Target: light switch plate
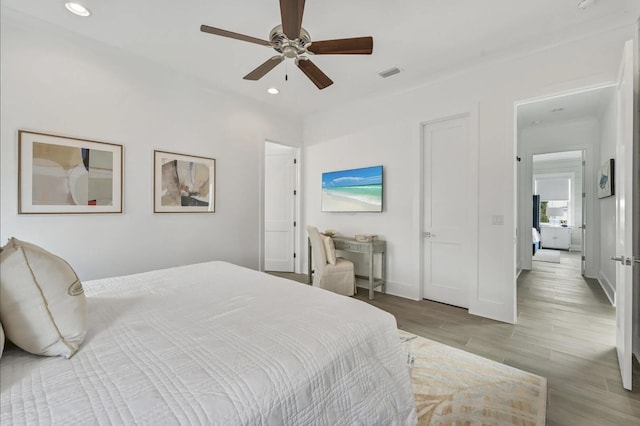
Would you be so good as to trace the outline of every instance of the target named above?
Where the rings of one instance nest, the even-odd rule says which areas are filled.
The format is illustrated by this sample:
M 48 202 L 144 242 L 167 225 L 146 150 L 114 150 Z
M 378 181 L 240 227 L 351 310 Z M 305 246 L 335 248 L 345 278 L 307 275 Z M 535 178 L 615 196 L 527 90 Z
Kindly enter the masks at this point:
M 492 224 L 495 225 L 503 225 L 504 223 L 504 215 L 493 215 L 492 218 Z

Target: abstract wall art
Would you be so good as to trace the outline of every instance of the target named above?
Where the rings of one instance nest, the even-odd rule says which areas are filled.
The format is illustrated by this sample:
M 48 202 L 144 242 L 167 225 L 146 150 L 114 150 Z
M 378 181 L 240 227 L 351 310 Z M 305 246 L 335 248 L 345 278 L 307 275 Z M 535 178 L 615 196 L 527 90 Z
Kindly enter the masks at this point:
M 597 194 L 598 198 L 603 198 L 608 197 L 614 195 L 615 191 L 615 180 L 614 159 L 606 160 L 600 168 L 597 177 L 598 177 L 597 188 Z
M 91 213 L 122 213 L 122 145 L 93 141 L 89 140 L 28 131 L 19 130 L 18 135 L 19 150 L 18 199 L 18 214 Z
M 172 213 L 215 212 L 215 172 L 216 160 L 211 158 L 180 154 L 155 150 L 154 155 L 154 213 Z

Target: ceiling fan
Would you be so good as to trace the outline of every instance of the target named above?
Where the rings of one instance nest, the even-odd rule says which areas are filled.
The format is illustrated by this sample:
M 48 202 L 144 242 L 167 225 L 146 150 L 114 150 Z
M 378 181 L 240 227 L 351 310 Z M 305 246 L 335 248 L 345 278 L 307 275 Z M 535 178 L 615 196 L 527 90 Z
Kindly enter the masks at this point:
M 323 89 L 333 84 L 332 80 L 312 62 L 307 55 L 338 54 L 372 54 L 373 38 L 369 36 L 353 38 L 328 40 L 312 42 L 309 33 L 301 26 L 304 8 L 305 0 L 280 0 L 280 7 L 282 24 L 277 26 L 270 31 L 269 41 L 201 24 L 201 31 L 207 33 L 258 44 L 273 48 L 279 55 L 273 56 L 244 77 L 245 80 L 258 80 L 287 58 L 294 59 L 297 66 L 319 89 Z

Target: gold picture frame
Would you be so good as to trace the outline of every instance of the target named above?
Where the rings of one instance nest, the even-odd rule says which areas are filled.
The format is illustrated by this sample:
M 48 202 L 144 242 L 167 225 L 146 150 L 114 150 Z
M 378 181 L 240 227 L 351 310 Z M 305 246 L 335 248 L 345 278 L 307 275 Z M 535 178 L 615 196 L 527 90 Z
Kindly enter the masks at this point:
M 155 150 L 154 155 L 154 213 L 215 213 L 216 171 L 216 159 L 212 158 Z
M 122 213 L 123 174 L 123 145 L 24 130 L 18 130 L 18 214 L 75 214 Z

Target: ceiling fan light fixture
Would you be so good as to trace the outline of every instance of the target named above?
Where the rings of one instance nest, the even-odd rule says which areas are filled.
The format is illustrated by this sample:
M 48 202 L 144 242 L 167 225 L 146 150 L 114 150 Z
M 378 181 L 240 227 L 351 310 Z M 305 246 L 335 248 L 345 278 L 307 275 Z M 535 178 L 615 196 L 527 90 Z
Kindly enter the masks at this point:
M 91 15 L 90 11 L 87 7 L 80 3 L 76 2 L 66 2 L 65 4 L 65 8 L 71 13 L 75 15 L 83 17 L 87 17 Z
M 272 87 L 268 89 L 267 88 L 267 92 L 272 95 L 276 95 L 279 94 L 279 90 L 277 88 L 273 87 Z

